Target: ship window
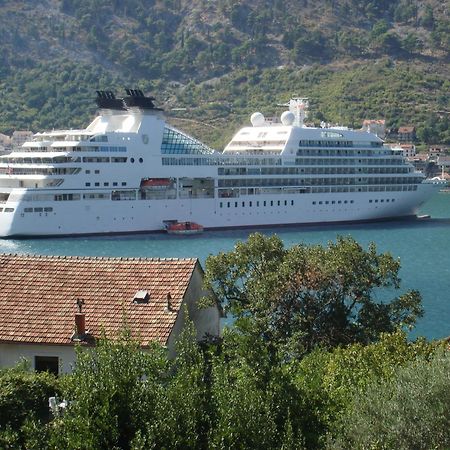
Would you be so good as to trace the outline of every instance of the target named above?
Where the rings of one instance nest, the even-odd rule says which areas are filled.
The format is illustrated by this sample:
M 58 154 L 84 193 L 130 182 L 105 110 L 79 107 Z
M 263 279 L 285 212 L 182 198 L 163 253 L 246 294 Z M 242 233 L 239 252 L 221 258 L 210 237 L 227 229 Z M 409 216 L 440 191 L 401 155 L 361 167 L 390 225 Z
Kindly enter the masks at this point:
M 270 206 L 273 206 L 273 201 L 270 201 Z
M 313 201 L 312 204 L 315 205 L 316 203 L 316 201 Z
M 375 199 L 375 203 L 378 203 L 378 199 Z
M 291 200 L 291 206 L 295 205 L 294 204 L 294 200 Z
M 220 203 L 220 208 L 224 207 L 223 206 L 223 203 L 221 201 Z
M 384 202 L 384 199 L 381 199 L 380 202 Z
M 242 207 L 245 207 L 245 202 L 242 202 Z
M 51 207 L 45 207 L 44 210 L 46 212 L 52 212 L 53 210 L 53 208 Z
M 339 200 L 338 203 L 339 204 L 343 203 Z
M 33 212 L 33 208 L 24 208 L 24 212 Z M 3 207 L 1 210 L 3 211 Z
M 395 199 L 392 199 L 392 202 L 395 202 Z
M 112 157 L 111 160 L 112 163 L 125 163 L 127 160 L 127 158 L 125 157 Z
M 350 203 L 353 204 L 354 202 L 354 200 L 350 200 Z
M 230 202 L 227 202 L 227 207 L 230 208 Z
M 113 182 L 113 186 L 118 186 L 118 182 Z
M 5 207 L 4 212 L 14 212 L 14 208 L 6 208 Z
M 277 205 L 280 206 L 280 201 L 277 201 Z
M 143 163 L 143 158 L 139 158 L 139 163 Z
M 259 201 L 257 201 L 256 204 L 257 207 L 259 207 Z
M 263 204 L 264 208 L 266 205 L 266 201 L 264 201 Z
M 135 159 L 134 158 L 130 158 L 130 162 L 133 163 L 135 162 Z
M 126 186 L 128 184 L 126 182 L 122 182 L 121 184 L 122 186 Z
M 235 202 L 235 207 L 237 207 L 238 206 L 238 202 Z
M 34 207 L 34 212 L 43 212 L 43 208 L 41 207 L 36 207 L 35 209 Z
M 99 174 L 100 172 L 100 170 L 95 170 L 94 172 L 95 174 Z
M 90 170 L 85 170 L 86 175 L 87 174 L 90 174 Z
M 369 203 L 372 203 L 372 199 L 371 200 L 370 198 Z
M 106 187 L 109 186 L 109 182 L 104 182 L 104 186 Z
M 344 200 L 344 204 L 347 204 L 348 203 L 347 200 Z
M 390 200 L 388 199 L 386 199 L 386 202 L 390 202 Z
M 322 205 L 323 202 L 321 201 L 319 201 L 319 205 Z
M 100 183 L 99 182 L 95 182 L 94 186 L 95 185 L 97 187 L 101 186 L 100 185 Z
M 329 203 L 329 201 L 325 201 L 325 204 L 328 205 Z
M 87 187 L 88 187 L 92 184 L 90 182 L 86 182 L 85 185 Z

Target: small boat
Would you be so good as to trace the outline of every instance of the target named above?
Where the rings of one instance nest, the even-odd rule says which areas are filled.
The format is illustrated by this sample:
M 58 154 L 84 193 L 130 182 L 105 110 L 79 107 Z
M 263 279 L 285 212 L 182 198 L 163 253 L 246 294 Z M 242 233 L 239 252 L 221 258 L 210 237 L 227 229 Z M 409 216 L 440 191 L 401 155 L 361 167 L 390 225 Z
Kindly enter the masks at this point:
M 141 180 L 140 187 L 143 188 L 166 188 L 171 186 L 173 181 L 169 178 L 146 178 Z
M 166 223 L 166 229 L 167 233 L 172 234 L 178 234 L 182 235 L 202 233 L 204 229 L 203 226 L 194 222 L 184 221 L 186 222 L 181 222 L 175 221 L 177 222 Z

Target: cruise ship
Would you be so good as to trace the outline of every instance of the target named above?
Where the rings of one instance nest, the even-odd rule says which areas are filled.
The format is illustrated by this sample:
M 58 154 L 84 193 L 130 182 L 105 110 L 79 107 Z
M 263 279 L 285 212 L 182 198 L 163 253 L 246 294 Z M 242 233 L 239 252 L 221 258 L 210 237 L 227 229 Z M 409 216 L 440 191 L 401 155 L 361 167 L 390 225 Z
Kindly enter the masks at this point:
M 155 106 L 154 98 L 146 96 L 138 89 L 127 89 L 124 98 L 118 98 L 110 91 L 97 91 L 98 114 L 87 128 L 79 130 L 61 130 L 37 133 L 19 149 L 0 157 L 0 237 L 21 237 L 106 234 L 164 231 L 167 223 L 190 221 L 209 229 L 367 221 L 414 216 L 418 208 L 443 184 L 438 180 L 428 180 L 409 163 L 400 152 L 385 147 L 382 140 L 373 134 L 342 128 L 317 128 L 304 126 L 308 99 L 293 98 L 279 120 L 266 120 L 260 112 L 251 116 L 251 125 L 240 129 L 221 153 L 216 151 L 165 122 L 163 111 Z

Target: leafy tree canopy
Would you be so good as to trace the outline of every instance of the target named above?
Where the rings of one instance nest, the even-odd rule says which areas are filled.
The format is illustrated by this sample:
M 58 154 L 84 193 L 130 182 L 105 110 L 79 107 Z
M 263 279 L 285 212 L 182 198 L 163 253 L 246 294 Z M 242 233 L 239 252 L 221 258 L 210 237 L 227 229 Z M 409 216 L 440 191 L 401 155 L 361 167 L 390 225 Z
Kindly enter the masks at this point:
M 255 333 L 274 343 L 281 344 L 295 354 L 305 354 L 318 346 L 329 347 L 357 342 L 366 343 L 376 341 L 382 332 L 391 332 L 400 327 L 411 327 L 422 314 L 420 294 L 413 290 L 389 300 L 377 300 L 381 288 L 400 289 L 399 270 L 401 264 L 388 253 L 378 253 L 373 243 L 366 250 L 352 238 L 339 237 L 335 243 L 330 242 L 327 246 L 298 244 L 288 249 L 277 235 L 269 237 L 257 233 L 250 236 L 247 242 L 238 243 L 233 251 L 208 257 L 206 264 L 206 287 L 214 289 L 220 301 L 236 319 L 236 326 L 243 332 Z

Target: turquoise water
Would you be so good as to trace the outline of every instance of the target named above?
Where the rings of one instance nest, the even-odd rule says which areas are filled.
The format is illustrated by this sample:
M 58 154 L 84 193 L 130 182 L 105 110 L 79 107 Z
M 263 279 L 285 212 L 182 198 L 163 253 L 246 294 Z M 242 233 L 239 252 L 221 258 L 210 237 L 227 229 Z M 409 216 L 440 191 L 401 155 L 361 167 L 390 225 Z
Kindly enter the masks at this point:
M 415 221 L 405 221 L 339 226 L 307 227 L 268 229 L 260 230 L 267 234 L 277 233 L 288 246 L 301 242 L 310 243 L 324 243 L 335 239 L 337 235 L 350 235 L 365 246 L 370 242 L 375 242 L 379 251 L 390 251 L 392 255 L 400 257 L 402 268 L 400 274 L 402 281 L 402 290 L 417 289 L 422 293 L 425 315 L 419 322 L 413 335 L 423 335 L 429 338 L 438 338 L 450 336 L 450 194 L 440 193 L 428 202 L 420 213 L 432 215 L 431 219 Z M 203 264 L 208 255 L 232 249 L 236 241 L 246 239 L 251 231 L 247 230 L 233 231 L 209 232 L 196 236 L 172 236 L 156 234 L 115 237 L 66 238 L 31 240 L 0 240 L 0 252 L 13 253 L 27 253 L 53 255 L 101 256 L 108 257 L 198 257 Z

